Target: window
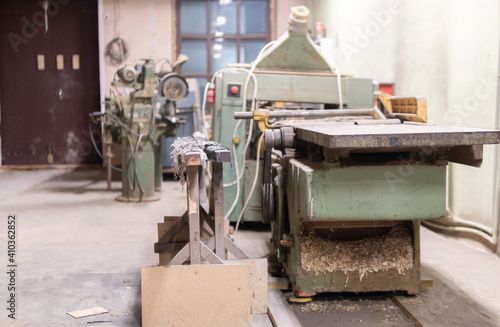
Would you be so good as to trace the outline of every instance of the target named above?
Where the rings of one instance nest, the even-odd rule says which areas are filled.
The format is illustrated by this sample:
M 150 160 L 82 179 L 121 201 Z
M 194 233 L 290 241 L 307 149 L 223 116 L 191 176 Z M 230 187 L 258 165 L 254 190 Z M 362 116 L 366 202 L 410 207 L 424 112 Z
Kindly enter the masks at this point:
M 197 79 L 202 91 L 206 83 L 215 72 L 226 67 L 227 63 L 249 63 L 256 58 L 260 50 L 270 39 L 270 11 L 269 0 L 177 0 L 176 5 L 177 29 L 177 53 L 184 53 L 190 58 L 182 67 L 182 73 L 184 77 Z

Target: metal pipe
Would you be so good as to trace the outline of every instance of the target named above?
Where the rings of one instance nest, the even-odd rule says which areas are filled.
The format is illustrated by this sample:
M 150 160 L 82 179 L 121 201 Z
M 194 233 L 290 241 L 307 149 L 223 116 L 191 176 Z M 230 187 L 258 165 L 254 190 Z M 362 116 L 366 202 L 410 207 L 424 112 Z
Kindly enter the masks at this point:
M 111 182 L 112 174 L 111 170 L 112 166 L 111 159 L 111 149 L 112 145 L 108 143 L 106 146 L 106 156 L 107 174 L 107 190 L 111 190 Z
M 374 109 L 370 108 L 368 109 L 354 109 L 332 110 L 284 110 L 270 111 L 268 112 L 269 118 L 311 118 L 322 118 L 333 117 L 350 116 L 354 116 L 371 115 L 374 111 Z M 234 112 L 234 119 L 252 119 L 254 114 L 253 112 Z

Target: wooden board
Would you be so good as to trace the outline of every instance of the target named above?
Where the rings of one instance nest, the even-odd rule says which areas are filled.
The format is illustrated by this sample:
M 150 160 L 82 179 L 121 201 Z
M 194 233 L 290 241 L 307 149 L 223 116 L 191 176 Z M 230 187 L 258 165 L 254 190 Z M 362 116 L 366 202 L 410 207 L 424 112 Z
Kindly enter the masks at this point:
M 267 283 L 268 278 L 267 263 L 267 259 L 262 259 L 252 259 L 230 260 L 226 260 L 224 264 L 244 264 L 249 265 L 250 269 L 250 279 L 252 291 L 251 292 L 251 314 L 262 314 L 267 313 Z
M 158 239 L 160 240 L 163 235 L 172 227 L 179 218 L 180 217 L 176 217 L 164 216 L 164 223 L 157 223 L 158 233 Z M 172 240 L 174 242 L 183 242 L 189 240 L 189 232 L 187 224 L 182 229 Z M 207 240 L 212 236 L 205 228 L 201 227 L 201 240 Z
M 176 266 L 142 267 L 141 272 L 142 310 L 142 326 L 146 327 L 163 326 L 197 326 L 218 326 L 222 327 L 245 326 L 250 326 L 250 312 L 251 308 L 250 297 L 251 288 L 250 283 L 250 270 L 249 265 L 183 265 Z
M 443 126 L 419 123 L 412 123 L 381 125 L 355 125 L 351 123 L 338 123 L 331 121 L 295 121 L 285 122 L 290 126 L 296 127 L 297 138 L 329 148 L 340 149 L 347 148 L 351 149 L 362 148 L 391 148 L 414 147 L 423 147 L 427 146 L 440 147 L 480 144 L 492 144 L 500 142 L 500 131 L 454 126 Z
M 168 265 L 170 262 L 180 250 L 184 247 L 187 242 L 171 242 L 173 243 L 168 243 L 168 247 L 172 250 L 159 253 L 159 266 Z

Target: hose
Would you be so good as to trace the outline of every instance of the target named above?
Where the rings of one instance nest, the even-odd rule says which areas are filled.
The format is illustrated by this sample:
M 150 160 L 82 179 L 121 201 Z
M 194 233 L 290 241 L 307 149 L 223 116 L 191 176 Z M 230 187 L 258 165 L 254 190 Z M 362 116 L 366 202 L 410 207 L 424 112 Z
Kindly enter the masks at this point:
M 262 133 L 258 140 L 257 155 L 256 165 L 254 179 L 249 194 L 239 215 L 237 221 L 234 232 L 234 237 L 236 237 L 239 226 L 241 220 L 245 210 L 249 203 L 255 189 L 257 182 L 259 174 L 260 158 L 260 151 L 262 142 L 264 135 L 264 133 Z
M 111 62 L 113 65 L 117 65 L 123 63 L 127 59 L 128 55 L 128 49 L 127 45 L 125 41 L 119 37 L 116 37 L 109 42 L 106 47 L 105 54 L 109 57 Z
M 95 150 L 99 156 L 102 160 L 106 160 L 103 157 L 102 153 L 99 150 L 95 141 L 92 130 L 91 125 L 91 123 L 90 122 L 88 126 L 89 128 L 89 133 L 91 141 Z M 111 168 L 116 171 L 121 172 L 121 169 L 112 165 L 111 164 Z M 108 158 L 107 160 L 109 160 Z
M 249 130 L 247 140 L 244 147 L 242 159 L 242 172 L 240 176 L 239 172 L 238 163 L 237 159 L 235 143 L 232 144 L 233 155 L 235 163 L 236 177 L 236 185 L 237 189 L 235 198 L 230 208 L 226 214 L 224 219 L 228 219 L 228 218 L 238 203 L 240 191 L 240 180 L 244 174 L 244 167 L 246 160 L 246 152 L 250 143 L 252 135 L 253 129 L 253 120 L 251 120 L 249 124 Z M 251 108 L 252 112 L 255 107 L 258 86 L 256 77 L 255 77 L 253 72 L 263 53 L 271 46 L 275 43 L 275 41 L 271 41 L 262 48 L 259 53 L 250 70 L 245 83 L 243 91 L 243 98 L 242 111 L 246 111 L 247 91 L 248 85 L 251 78 L 253 78 L 254 82 L 254 90 Z M 240 120 L 236 125 L 233 134 L 233 139 L 235 138 L 238 129 L 242 121 Z

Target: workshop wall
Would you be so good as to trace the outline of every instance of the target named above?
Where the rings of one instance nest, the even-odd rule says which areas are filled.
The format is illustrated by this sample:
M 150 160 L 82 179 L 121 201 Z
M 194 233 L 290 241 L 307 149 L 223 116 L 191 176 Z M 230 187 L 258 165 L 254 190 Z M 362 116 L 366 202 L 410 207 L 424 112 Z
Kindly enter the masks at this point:
M 105 48 L 114 38 L 119 37 L 126 42 L 128 53 L 126 63 L 134 65 L 139 62 L 141 58 L 153 58 L 157 60 L 164 58 L 171 60 L 175 53 L 175 0 L 148 0 L 144 1 L 132 0 L 100 0 L 102 4 L 102 15 L 104 44 Z M 275 8 L 271 22 L 277 38 L 287 30 L 287 22 L 291 7 L 302 5 L 309 6 L 310 0 L 274 0 L 271 5 Z M 113 64 L 109 56 L 104 55 L 105 75 L 105 94 L 109 94 L 110 84 L 116 70 L 123 64 Z
M 128 49 L 128 55 L 125 62 L 132 65 L 139 63 L 141 58 L 153 58 L 157 60 L 164 58 L 171 60 L 174 52 L 173 24 L 174 0 L 148 0 L 144 1 L 130 0 L 102 0 L 102 8 L 104 36 L 104 45 L 107 46 L 114 38 L 119 37 L 125 41 Z M 113 79 L 114 73 L 122 64 L 112 63 L 110 57 L 105 55 L 104 59 L 105 69 L 105 93 L 109 95 L 110 83 Z
M 497 93 L 497 77 L 499 54 L 499 1 L 484 1 L 480 3 L 465 1 L 414 1 L 388 0 L 365 2 L 340 0 L 314 0 L 312 4 L 312 25 L 319 20 L 325 24 L 325 37 L 333 40 L 333 56 L 342 73 L 363 77 L 372 77 L 382 83 L 395 83 L 395 95 L 421 95 L 427 97 L 429 122 L 471 127 L 498 128 L 499 124 L 496 111 Z M 493 228 L 494 220 L 498 219 L 498 196 L 495 192 L 497 175 L 496 146 L 486 146 L 482 170 L 459 165 L 450 165 L 450 184 L 449 201 L 451 211 L 455 217 L 466 219 Z

